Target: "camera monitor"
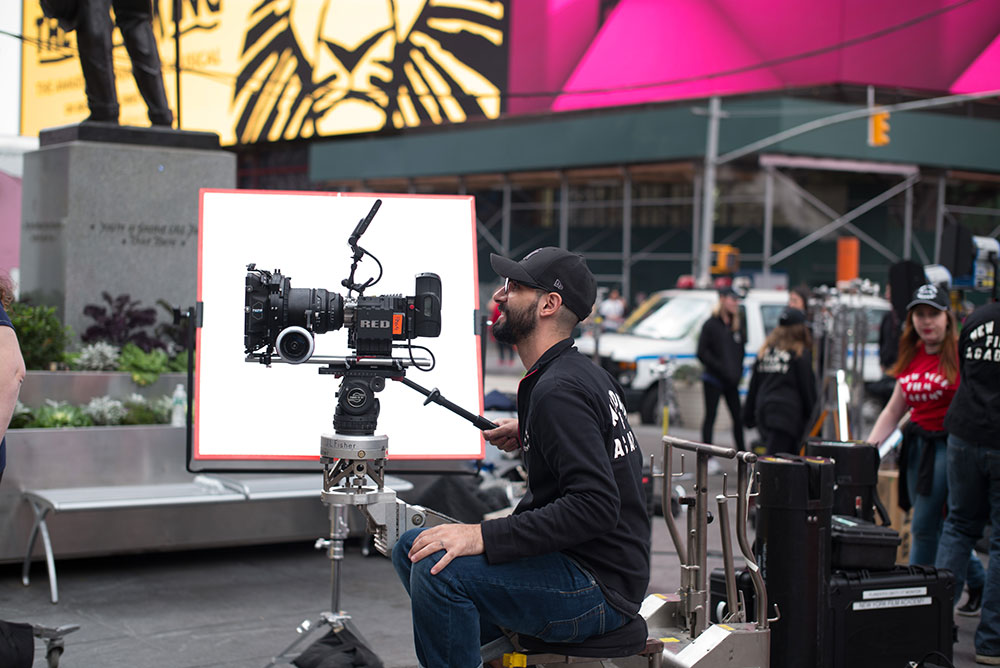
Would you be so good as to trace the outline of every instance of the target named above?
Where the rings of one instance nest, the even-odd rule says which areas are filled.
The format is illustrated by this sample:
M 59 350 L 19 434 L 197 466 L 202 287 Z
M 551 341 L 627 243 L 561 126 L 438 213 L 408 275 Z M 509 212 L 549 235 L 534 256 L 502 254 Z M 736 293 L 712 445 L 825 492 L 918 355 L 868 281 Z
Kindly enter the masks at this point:
M 341 379 L 320 371 L 318 360 L 368 357 L 412 359 L 405 377 L 439 392 L 470 412 L 482 413 L 482 386 L 479 338 L 475 328 L 478 299 L 474 202 L 473 197 L 202 190 L 200 205 L 198 299 L 204 309 L 197 340 L 192 434 L 188 467 L 195 471 L 269 470 L 319 470 L 320 436 L 331 433 Z M 388 469 L 450 468 L 443 460 L 455 463 L 484 456 L 484 442 L 479 429 L 438 405 L 424 405 L 424 397 L 390 378 L 380 393 L 376 433 L 388 436 Z M 399 320 L 414 334 L 379 337 L 376 330 L 365 330 L 370 316 L 384 313 L 387 321 L 412 309 L 415 300 L 418 317 Z M 269 342 L 274 354 L 258 354 L 248 362 L 248 349 Z M 256 325 L 260 302 L 275 305 L 261 326 Z M 366 252 L 352 272 L 359 229 Z M 421 303 L 434 301 L 433 317 L 422 320 L 419 315 Z M 343 284 L 362 286 L 382 274 L 361 297 Z M 428 366 L 432 354 L 435 366 L 426 373 L 417 368 Z

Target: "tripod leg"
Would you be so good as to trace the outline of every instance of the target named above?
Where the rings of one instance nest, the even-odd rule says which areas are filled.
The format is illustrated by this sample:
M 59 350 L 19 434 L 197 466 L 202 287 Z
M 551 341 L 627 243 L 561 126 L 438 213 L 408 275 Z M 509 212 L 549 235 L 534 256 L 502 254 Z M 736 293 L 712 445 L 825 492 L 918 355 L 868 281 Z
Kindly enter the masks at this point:
M 273 668 L 274 666 L 291 664 L 291 660 L 298 655 L 292 652 L 310 636 L 315 629 L 323 625 L 325 620 L 322 618 L 313 623 L 308 620 L 303 621 L 296 630 L 299 635 L 295 640 L 271 660 L 264 668 Z

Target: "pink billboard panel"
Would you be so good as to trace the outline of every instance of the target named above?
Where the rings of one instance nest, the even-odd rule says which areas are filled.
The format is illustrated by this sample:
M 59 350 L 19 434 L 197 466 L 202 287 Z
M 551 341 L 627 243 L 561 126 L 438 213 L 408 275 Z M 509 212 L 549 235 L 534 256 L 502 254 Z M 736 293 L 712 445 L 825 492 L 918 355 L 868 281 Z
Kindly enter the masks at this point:
M 606 17 L 599 17 L 595 0 L 515 0 L 513 6 L 508 112 L 566 110 L 841 84 L 868 85 L 936 94 L 1000 89 L 1000 3 L 976 0 L 738 0 L 621 0 Z M 560 91 L 556 96 L 524 95 L 533 91 Z

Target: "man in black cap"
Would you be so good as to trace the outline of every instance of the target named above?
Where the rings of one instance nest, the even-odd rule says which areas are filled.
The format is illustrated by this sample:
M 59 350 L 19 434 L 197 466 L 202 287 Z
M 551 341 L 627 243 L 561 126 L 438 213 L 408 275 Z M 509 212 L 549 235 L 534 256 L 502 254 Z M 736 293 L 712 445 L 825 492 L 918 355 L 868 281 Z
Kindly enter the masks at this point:
M 518 262 L 492 254 L 491 265 L 506 282 L 494 295 L 502 314 L 492 328 L 497 340 L 514 345 L 527 371 L 518 389 L 518 420 L 507 420 L 484 436 L 501 450 L 521 449 L 528 474 L 527 492 L 511 516 L 474 525 L 454 524 L 406 532 L 394 548 L 392 560 L 411 598 L 417 658 L 422 666 L 480 666 L 480 646 L 501 637 L 501 628 L 548 642 L 573 643 L 614 631 L 637 616 L 649 579 L 650 526 L 641 483 L 642 455 L 627 420 L 622 390 L 610 375 L 578 352 L 570 336 L 574 327 L 592 312 L 597 283 L 581 257 L 558 248 L 547 247 L 534 251 Z
M 696 354 L 703 367 L 702 375 L 705 412 L 702 427 L 702 443 L 713 443 L 714 424 L 720 398 L 724 398 L 731 415 L 735 446 L 739 450 L 745 450 L 739 387 L 743 372 L 744 349 L 746 337 L 740 314 L 739 295 L 729 286 L 719 289 L 719 300 L 708 319 L 704 323 L 699 334 Z

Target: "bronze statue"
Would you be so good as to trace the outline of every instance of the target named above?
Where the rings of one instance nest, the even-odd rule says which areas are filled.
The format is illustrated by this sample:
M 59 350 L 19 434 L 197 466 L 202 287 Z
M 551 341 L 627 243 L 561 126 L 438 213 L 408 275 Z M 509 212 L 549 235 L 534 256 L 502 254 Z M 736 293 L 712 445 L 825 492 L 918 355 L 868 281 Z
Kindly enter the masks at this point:
M 112 25 L 109 9 L 114 8 L 115 23 L 119 29 L 131 61 L 133 74 L 139 91 L 146 103 L 151 124 L 161 126 L 172 126 L 173 116 L 167 102 L 156 41 L 152 27 L 152 0 L 41 0 L 45 14 L 60 19 L 60 24 L 70 28 L 75 23 L 78 48 L 90 115 L 86 120 L 117 123 L 119 114 L 113 62 Z M 52 5 L 60 5 L 61 16 L 55 16 L 49 11 Z

